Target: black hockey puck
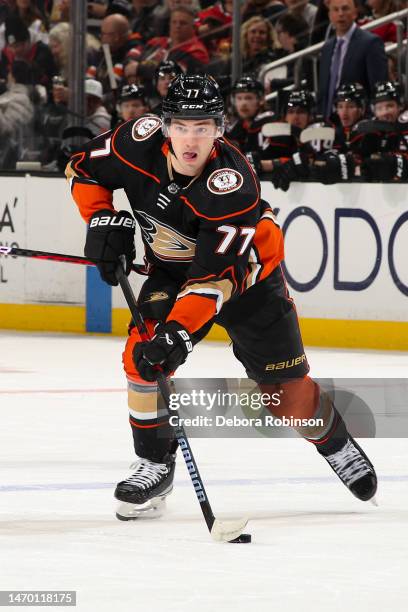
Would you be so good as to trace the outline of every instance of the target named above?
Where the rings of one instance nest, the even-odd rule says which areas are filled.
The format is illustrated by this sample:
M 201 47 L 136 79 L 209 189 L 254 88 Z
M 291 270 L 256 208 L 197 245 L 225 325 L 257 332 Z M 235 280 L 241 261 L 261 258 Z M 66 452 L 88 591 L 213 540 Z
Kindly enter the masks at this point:
M 233 543 L 250 543 L 252 539 L 251 535 L 249 534 L 242 533 L 241 535 L 234 539 L 228 542 Z

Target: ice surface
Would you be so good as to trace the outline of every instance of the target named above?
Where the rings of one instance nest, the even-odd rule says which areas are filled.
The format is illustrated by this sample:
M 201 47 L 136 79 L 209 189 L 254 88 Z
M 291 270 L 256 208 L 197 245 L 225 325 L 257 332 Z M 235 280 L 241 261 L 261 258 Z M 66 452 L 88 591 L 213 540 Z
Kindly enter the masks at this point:
M 210 539 L 183 463 L 179 459 L 174 492 L 168 500 L 168 515 L 155 521 L 125 523 L 115 520 L 114 483 L 124 477 L 133 458 L 121 357 L 123 340 L 116 338 L 0 332 L 0 590 L 25 589 L 77 590 L 77 610 L 87 612 L 181 611 L 319 611 L 397 612 L 407 610 L 408 532 L 408 445 L 406 439 L 373 439 L 361 441 L 379 473 L 378 508 L 354 499 L 311 446 L 299 439 L 192 440 L 192 444 L 216 516 L 226 518 L 250 514 L 251 545 L 218 544 Z M 307 350 L 314 377 L 407 377 L 408 354 L 311 349 Z M 201 344 L 178 373 L 188 377 L 245 375 L 242 368 L 225 345 Z

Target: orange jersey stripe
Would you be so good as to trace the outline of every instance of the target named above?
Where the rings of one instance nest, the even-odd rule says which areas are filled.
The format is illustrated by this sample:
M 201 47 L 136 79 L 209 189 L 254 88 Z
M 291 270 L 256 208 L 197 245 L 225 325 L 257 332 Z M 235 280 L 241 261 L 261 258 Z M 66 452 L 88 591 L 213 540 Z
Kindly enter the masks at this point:
M 258 222 L 256 231 L 254 236 L 253 243 L 259 255 L 260 261 L 263 267 L 260 275 L 258 279 L 259 281 L 267 277 L 284 258 L 284 244 L 282 230 L 269 218 L 264 218 Z
M 72 196 L 78 207 L 82 218 L 88 223 L 91 217 L 96 211 L 106 209 L 114 210 L 113 203 L 113 195 L 111 191 L 99 185 L 90 183 L 80 182 L 73 179 Z
M 199 329 L 215 316 L 216 310 L 216 301 L 212 298 L 195 294 L 188 294 L 176 302 L 169 314 L 167 318 L 167 321 L 175 320 L 186 328 L 191 333 L 193 333 Z

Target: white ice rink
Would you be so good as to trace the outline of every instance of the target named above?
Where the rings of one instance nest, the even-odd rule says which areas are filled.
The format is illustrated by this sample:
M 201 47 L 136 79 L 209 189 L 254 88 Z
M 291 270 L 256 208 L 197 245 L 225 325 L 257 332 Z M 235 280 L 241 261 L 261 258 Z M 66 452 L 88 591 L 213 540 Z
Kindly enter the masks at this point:
M 114 484 L 128 474 L 127 468 L 132 459 L 131 433 L 128 423 L 125 384 L 121 369 L 122 340 L 117 338 L 0 332 L 0 590 L 77 590 L 77 610 L 84 612 L 188 611 L 359 612 L 401 612 L 408 609 L 408 439 L 370 439 L 362 441 L 379 474 L 378 508 L 355 499 L 333 474 L 312 446 L 299 439 L 191 440 L 214 511 L 221 518 L 251 515 L 247 531 L 253 535 L 251 545 L 218 544 L 210 540 L 184 464 L 179 458 L 174 493 L 169 497 L 167 516 L 155 521 L 119 522 L 115 517 Z M 309 349 L 308 354 L 315 377 L 407 377 L 408 354 Z M 197 347 L 178 375 L 198 377 L 245 375 L 229 349 L 222 345 L 204 344 Z

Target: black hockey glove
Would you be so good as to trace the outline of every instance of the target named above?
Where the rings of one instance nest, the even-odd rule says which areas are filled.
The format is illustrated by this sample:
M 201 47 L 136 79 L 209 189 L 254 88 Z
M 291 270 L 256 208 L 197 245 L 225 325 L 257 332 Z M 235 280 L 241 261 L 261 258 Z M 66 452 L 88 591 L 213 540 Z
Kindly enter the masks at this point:
M 309 168 L 308 159 L 306 155 L 299 153 L 295 153 L 289 161 L 281 163 L 279 160 L 273 161 L 273 169 L 271 175 L 271 181 L 276 189 L 280 189 L 286 192 L 289 188 L 291 181 L 306 179 L 309 177 Z
M 102 279 L 110 285 L 114 286 L 118 285 L 115 273 L 121 255 L 125 255 L 126 261 L 125 272 L 128 276 L 131 270 L 131 265 L 135 257 L 135 247 L 134 243 L 135 227 L 135 221 L 132 215 L 126 211 L 120 211 L 116 213 L 111 210 L 107 209 L 98 211 L 92 215 L 89 224 L 84 252 L 86 257 L 96 263 Z
M 136 345 L 133 352 L 133 360 L 142 378 L 147 381 L 152 382 L 157 379 L 158 365 L 165 376 L 167 376 L 185 362 L 186 358 L 193 348 L 191 337 L 185 328 L 176 321 L 171 321 L 164 324 L 157 324 L 155 331 L 155 335 L 151 341 L 142 343 Z
M 408 176 L 408 164 L 407 160 L 403 155 L 395 153 L 385 153 L 381 154 L 375 154 L 368 158 L 364 159 L 361 165 L 361 174 L 364 179 L 378 181 L 407 180 Z
M 355 164 L 353 155 L 350 153 L 346 153 L 346 154 L 329 151 L 320 156 L 314 163 L 311 170 L 311 178 L 326 185 L 328 185 L 344 181 L 348 181 L 354 177 L 355 169 Z
M 261 158 L 260 154 L 257 151 L 247 152 L 246 157 L 249 163 L 254 171 L 258 176 L 262 173 Z

